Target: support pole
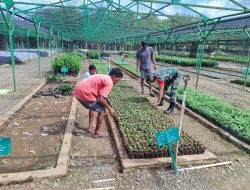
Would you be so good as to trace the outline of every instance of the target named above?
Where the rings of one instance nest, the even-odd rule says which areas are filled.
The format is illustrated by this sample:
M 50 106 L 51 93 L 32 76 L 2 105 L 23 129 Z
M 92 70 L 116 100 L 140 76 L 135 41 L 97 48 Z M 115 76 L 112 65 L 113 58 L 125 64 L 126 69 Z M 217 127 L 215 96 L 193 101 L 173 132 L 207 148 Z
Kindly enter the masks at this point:
M 63 42 L 61 42 L 62 48 L 62 53 L 64 53 L 64 44 L 63 37 L 61 41 Z
M 174 42 L 176 41 L 172 42 L 172 46 L 171 57 L 171 64 L 172 66 L 173 59 L 173 55 L 176 48 L 176 43 Z
M 6 34 L 5 37 L 6 49 L 7 52 L 9 48 L 8 39 L 8 34 Z
M 13 27 L 12 23 L 10 23 L 11 25 L 9 29 L 9 43 L 11 55 L 12 72 L 13 84 L 14 88 L 14 92 L 16 92 L 16 85 L 15 70 L 15 63 L 14 52 L 13 39 L 14 25 Z
M 250 56 L 248 53 L 248 62 L 246 72 L 245 78 L 244 82 L 243 89 L 245 89 L 247 81 L 249 71 L 250 63 Z
M 190 80 L 190 76 L 189 75 L 185 75 L 181 78 L 183 78 L 184 84 L 184 88 L 182 100 L 181 113 L 180 117 L 179 132 L 179 136 L 181 136 L 181 133 L 183 121 L 186 104 L 185 103 L 186 99 L 186 95 L 187 91 L 188 81 Z M 178 151 L 179 141 L 177 141 L 175 145 L 175 157 L 177 163 L 177 159 Z
M 51 41 L 52 35 L 52 30 L 50 27 L 49 32 L 49 44 L 50 58 L 51 65 L 52 67 L 53 58 L 51 57 L 53 57 L 52 53 L 53 55 L 52 50 L 52 39 Z
M 28 30 L 27 32 L 26 45 L 28 49 L 28 53 L 29 61 L 31 60 L 30 55 L 30 44 L 29 39 L 30 31 Z
M 243 88 L 244 90 L 245 88 L 248 76 L 250 64 L 250 56 L 248 52 L 248 61 L 246 74 L 244 83 Z M 249 42 L 250 40 L 250 35 L 246 27 L 244 30 L 247 36 L 248 40 Z M 248 51 L 250 50 L 249 48 Z
M 35 27 L 37 35 L 37 39 L 36 37 L 37 42 L 37 46 L 38 60 L 38 74 L 40 77 L 40 38 L 39 40 L 40 36 L 40 23 L 41 25 L 40 19 L 38 16 L 35 20 Z
M 247 53 L 247 46 L 244 42 L 242 49 L 242 55 L 241 68 L 240 73 L 242 71 L 244 62 L 245 62 L 245 54 L 244 53 L 248 54 Z
M 13 87 L 14 92 L 16 92 L 16 85 L 15 70 L 15 66 L 14 51 L 13 38 L 13 34 L 15 26 L 14 27 L 13 21 L 15 13 L 15 8 L 11 14 L 11 18 L 8 14 L 10 14 L 9 11 L 10 7 L 6 4 L 6 7 L 8 11 L 6 11 L 6 15 L 5 15 L 1 6 L 0 4 L 0 11 L 3 18 L 6 26 L 8 30 L 9 44 L 9 45 L 11 56 L 12 73 Z
M 201 46 L 199 56 L 198 62 L 197 75 L 196 85 L 195 87 L 197 90 L 199 79 L 201 66 L 204 55 L 205 40 L 204 38 L 201 43 Z
M 57 46 L 57 54 L 59 57 L 59 51 L 60 53 L 59 49 L 59 45 L 60 39 L 59 38 L 59 34 L 58 32 L 57 39 L 57 44 L 56 42 Z

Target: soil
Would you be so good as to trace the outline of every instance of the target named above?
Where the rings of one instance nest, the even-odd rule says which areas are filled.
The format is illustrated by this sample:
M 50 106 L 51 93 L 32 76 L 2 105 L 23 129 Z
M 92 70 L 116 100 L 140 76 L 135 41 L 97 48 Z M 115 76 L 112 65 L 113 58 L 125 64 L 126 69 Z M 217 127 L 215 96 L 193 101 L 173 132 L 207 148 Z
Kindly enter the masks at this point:
M 5 157 L 0 161 L 0 173 L 27 171 L 55 167 L 63 138 L 64 133 L 67 123 L 67 119 L 71 108 L 72 96 L 65 96 L 57 99 L 51 96 L 42 96 L 38 98 L 32 98 L 12 117 L 0 128 L 2 137 L 11 137 L 13 141 L 13 146 L 12 155 Z M 54 88 L 58 86 L 58 84 L 47 84 L 40 90 L 44 91 L 49 88 Z

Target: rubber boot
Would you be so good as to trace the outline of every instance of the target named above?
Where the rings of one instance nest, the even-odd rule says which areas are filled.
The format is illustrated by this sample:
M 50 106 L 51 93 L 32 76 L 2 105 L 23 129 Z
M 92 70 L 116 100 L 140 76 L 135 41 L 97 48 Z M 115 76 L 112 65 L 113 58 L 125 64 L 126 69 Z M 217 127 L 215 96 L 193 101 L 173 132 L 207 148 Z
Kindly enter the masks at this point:
M 165 114 L 170 114 L 174 112 L 174 109 L 175 103 L 171 102 L 167 110 L 164 111 Z
M 163 106 L 163 99 L 161 99 L 160 104 L 159 102 L 158 106 Z

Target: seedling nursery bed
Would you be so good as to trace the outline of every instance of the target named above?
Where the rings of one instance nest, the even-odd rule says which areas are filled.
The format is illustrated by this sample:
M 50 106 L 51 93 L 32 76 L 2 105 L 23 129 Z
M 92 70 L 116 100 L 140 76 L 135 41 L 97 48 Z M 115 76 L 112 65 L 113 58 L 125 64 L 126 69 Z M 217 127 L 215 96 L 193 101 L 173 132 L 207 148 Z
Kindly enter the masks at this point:
M 152 105 L 150 103 L 145 97 L 141 96 L 138 92 L 134 90 L 132 86 L 123 81 L 121 81 L 113 90 L 109 97 L 111 103 L 117 114 L 115 117 L 115 120 L 119 130 L 127 152 L 130 159 L 150 158 L 154 158 L 163 157 L 169 156 L 167 146 L 161 148 L 157 147 L 155 133 L 158 131 L 164 130 L 167 128 L 175 126 L 173 120 L 163 115 L 163 113 Z M 195 140 L 186 133 L 182 131 L 180 145 L 178 154 L 181 155 L 201 154 L 205 152 L 205 147 L 199 142 Z
M 12 138 L 12 154 L 8 156 L 0 157 L 0 173 L 10 173 L 52 168 L 56 166 L 64 135 L 73 98 L 72 94 L 58 93 L 58 88 L 60 84 L 46 84 L 31 98 L 13 115 L 0 127 L 1 137 L 8 137 Z M 72 84 L 72 88 L 76 81 L 76 76 L 66 83 Z

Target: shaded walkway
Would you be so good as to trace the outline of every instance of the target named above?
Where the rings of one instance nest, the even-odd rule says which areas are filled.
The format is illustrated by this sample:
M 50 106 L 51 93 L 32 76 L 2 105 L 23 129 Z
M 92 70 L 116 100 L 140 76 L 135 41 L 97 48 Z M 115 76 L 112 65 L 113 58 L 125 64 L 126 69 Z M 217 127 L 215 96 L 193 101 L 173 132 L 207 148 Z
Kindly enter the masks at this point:
M 27 95 L 36 87 L 41 83 L 44 78 L 44 74 L 48 71 L 50 70 L 50 57 L 43 57 L 42 56 L 40 65 L 41 71 L 41 75 L 39 78 L 38 73 L 38 68 L 37 59 L 34 59 L 22 65 L 16 65 L 15 70 L 16 68 L 16 81 L 17 91 L 16 93 L 12 92 L 11 92 L 6 95 L 0 95 L 0 117 L 6 112 L 14 106 L 22 99 Z M 11 65 L 1 65 L 0 68 L 0 89 L 8 89 L 13 90 L 12 72 L 12 68 Z

